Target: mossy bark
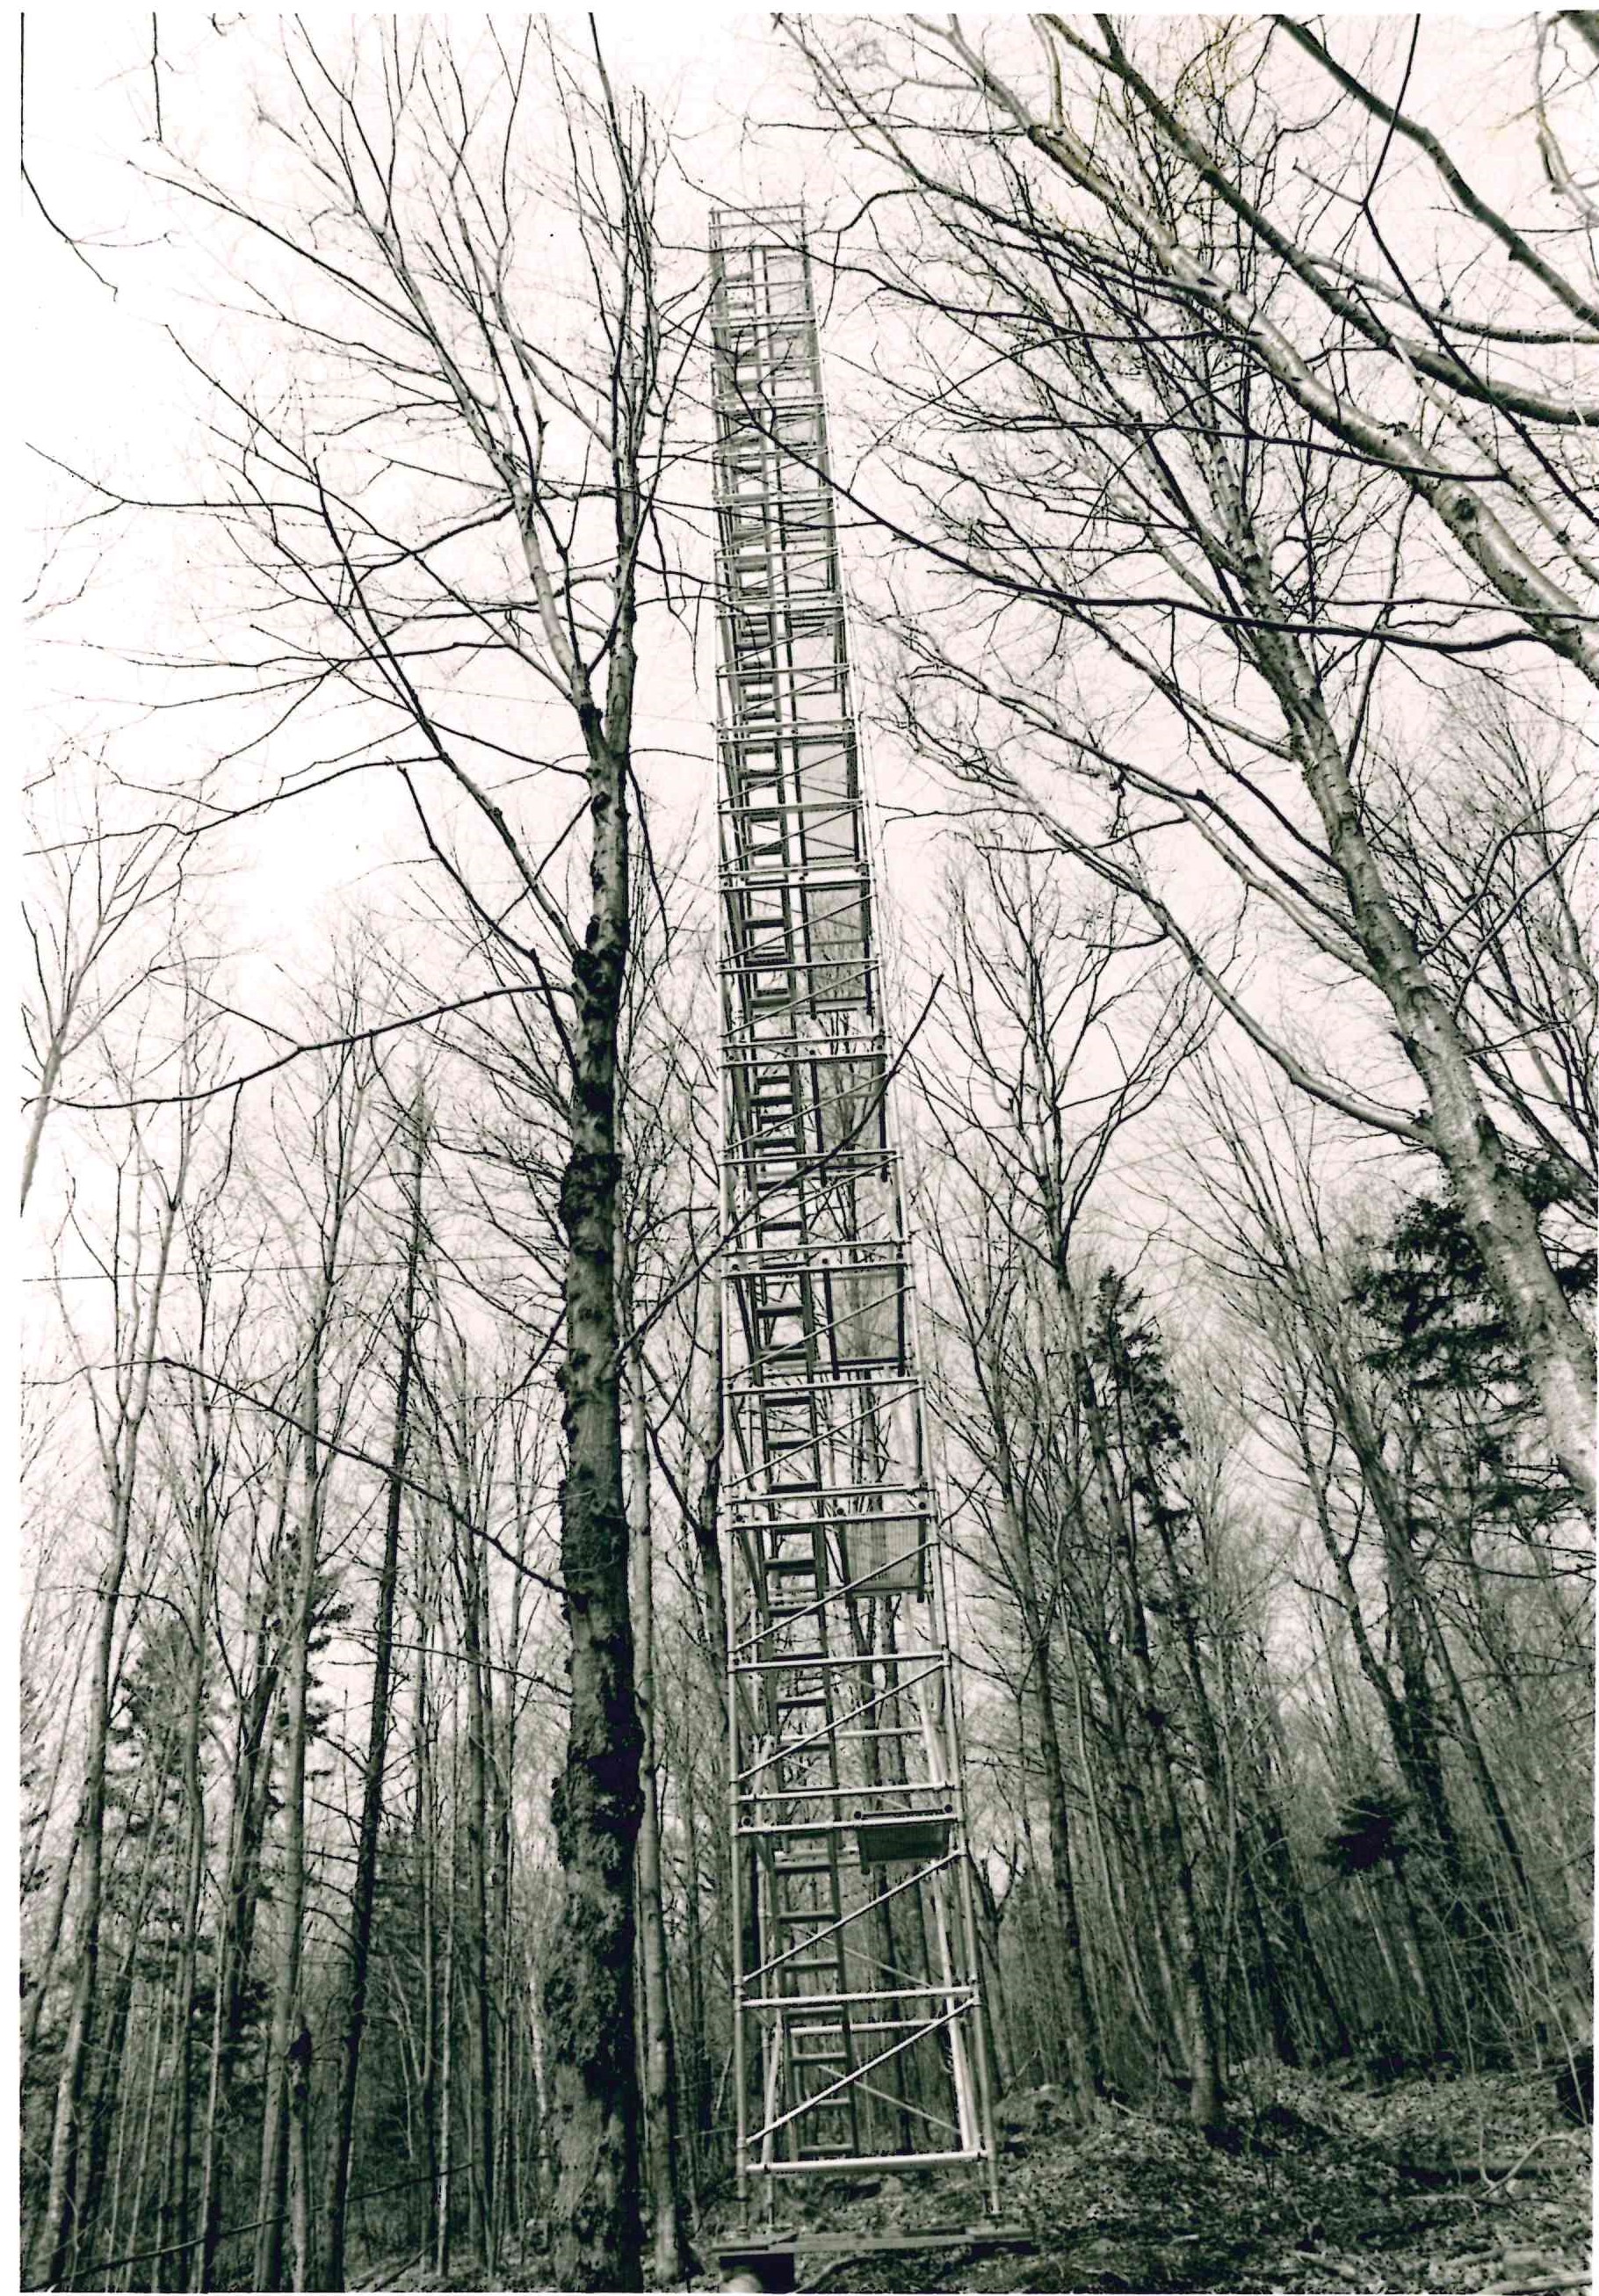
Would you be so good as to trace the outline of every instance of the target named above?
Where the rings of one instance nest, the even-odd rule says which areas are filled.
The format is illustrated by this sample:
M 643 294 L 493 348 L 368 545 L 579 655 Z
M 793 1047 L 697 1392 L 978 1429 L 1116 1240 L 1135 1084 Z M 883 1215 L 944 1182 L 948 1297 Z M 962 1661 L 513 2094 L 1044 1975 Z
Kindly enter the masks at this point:
M 641 1729 L 637 1712 L 628 1586 L 629 1527 L 625 1500 L 616 1278 L 619 1161 L 616 1135 L 619 1048 L 629 923 L 626 761 L 590 709 L 585 712 L 592 827 L 591 909 L 584 947 L 576 962 L 570 1152 L 561 1185 L 560 1216 L 566 1241 L 566 1356 L 562 1373 L 566 1472 L 561 1492 L 562 1570 L 570 1636 L 571 1710 L 564 1767 L 553 1790 L 553 1817 L 565 1890 L 545 1983 L 556 2173 L 553 2278 L 564 2290 L 632 2290 L 641 2286 L 640 2136 L 634 1997 L 636 1849 L 641 1814 Z

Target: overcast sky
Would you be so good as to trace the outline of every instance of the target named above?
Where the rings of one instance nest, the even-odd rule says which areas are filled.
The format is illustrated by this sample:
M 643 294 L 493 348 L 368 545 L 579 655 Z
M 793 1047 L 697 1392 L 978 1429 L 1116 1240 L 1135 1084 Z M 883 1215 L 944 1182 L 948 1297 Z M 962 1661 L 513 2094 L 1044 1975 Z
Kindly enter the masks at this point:
M 84 243 L 81 260 L 30 207 L 25 226 L 28 299 L 19 427 L 35 449 L 24 569 L 53 551 L 41 593 L 54 607 L 34 624 L 27 654 L 35 759 L 62 733 L 90 738 L 111 732 L 122 771 L 168 782 L 207 761 L 230 737 L 217 710 L 172 709 L 193 687 L 177 674 L 165 686 L 130 674 L 120 654 L 144 647 L 198 651 L 193 610 L 217 593 L 193 562 L 202 540 L 191 524 L 157 517 L 59 533 L 87 500 L 55 463 L 158 500 L 182 496 L 203 481 L 210 391 L 181 353 L 175 334 L 226 372 L 237 330 L 214 299 L 226 286 L 192 250 L 195 212 L 150 178 L 165 164 L 155 138 L 150 17 L 92 11 L 89 18 L 30 17 L 26 45 L 29 168 L 53 218 Z M 685 41 L 683 12 L 626 10 L 603 20 L 607 53 L 682 119 L 681 161 L 734 199 L 791 174 L 791 163 L 742 146 L 736 125 L 785 62 L 762 19 L 730 19 Z M 370 781 L 256 819 L 229 893 L 241 941 L 288 955 L 340 890 L 367 881 L 396 840 L 412 850 L 398 793 L 378 793 Z M 271 142 L 252 121 L 249 93 L 272 26 L 185 12 L 159 18 L 162 129 L 170 143 L 232 181 L 271 168 Z M 642 715 L 647 742 L 689 753 L 673 780 L 709 800 L 712 755 L 709 699 L 684 685 L 679 663 L 668 697 L 647 682 Z M 683 186 L 677 202 L 685 221 L 705 203 Z M 331 34 L 342 19 L 311 13 Z
M 250 85 L 273 37 L 272 21 L 184 10 L 157 16 L 159 64 L 152 64 L 151 16 L 129 9 L 35 12 L 27 21 L 27 152 L 36 186 L 56 222 L 85 242 L 80 260 L 29 206 L 22 228 L 27 281 L 18 428 L 41 455 L 156 497 L 182 494 L 201 474 L 209 393 L 174 343 L 173 333 L 226 365 L 232 323 L 217 310 L 217 276 L 193 254 L 194 214 L 149 178 L 166 163 L 154 133 L 157 74 L 167 141 L 234 182 L 272 168 L 272 143 L 252 117 Z M 215 713 L 149 711 L 151 701 L 180 698 L 129 676 L 118 653 L 146 644 L 193 651 L 200 636 L 190 617 L 208 589 L 192 563 L 197 536 L 180 521 L 155 519 L 119 529 L 112 549 L 97 529 L 68 538 L 42 586 L 45 598 L 80 597 L 36 623 L 28 657 L 33 757 L 60 731 L 115 734 L 122 769 L 168 781 L 226 743 Z M 681 6 L 601 10 L 602 37 L 621 76 L 634 75 L 676 119 L 684 184 L 673 203 L 687 231 L 711 198 L 808 197 L 824 209 L 839 189 L 816 144 L 775 126 L 797 111 L 789 56 L 766 18 Z M 231 894 L 242 942 L 288 951 L 340 889 L 366 879 L 404 834 L 398 808 L 366 783 L 256 822 Z M 1510 11 L 1475 10 L 1433 20 L 1418 49 L 1413 98 L 1439 125 L 1466 127 L 1472 168 L 1486 177 L 1526 166 L 1533 140 L 1520 125 L 1528 91 L 1507 83 L 1497 26 L 1513 20 Z M 646 739 L 687 754 L 669 789 L 683 802 L 709 774 L 709 699 L 684 683 L 680 666 L 663 704 L 658 685 L 645 693 Z M 30 536 L 83 504 L 81 495 L 45 463 L 31 462 Z M 347 16 L 312 9 L 309 22 L 331 38 Z M 445 10 L 463 26 L 481 22 L 476 12 Z M 834 327 L 835 363 L 849 350 Z
M 75 254 L 31 206 L 25 216 L 26 293 L 18 428 L 35 448 L 29 514 L 36 561 L 51 529 L 89 500 L 58 463 L 157 499 L 181 497 L 209 481 L 204 452 L 210 391 L 178 349 L 176 334 L 226 371 L 240 351 L 226 269 L 196 252 L 194 210 L 152 179 L 168 163 L 155 136 L 158 82 L 165 140 L 233 183 L 271 184 L 275 144 L 252 110 L 256 74 L 270 68 L 273 22 L 189 11 L 157 16 L 157 58 L 148 13 L 86 10 L 29 17 L 27 50 L 27 155 L 36 185 L 54 222 L 84 242 Z M 30 774 L 62 734 L 111 737 L 116 765 L 133 781 L 175 783 L 258 726 L 259 704 L 195 711 L 186 673 L 152 680 L 126 659 L 146 650 L 203 655 L 210 633 L 200 619 L 225 590 L 196 556 L 210 547 L 192 522 L 155 516 L 68 533 L 44 575 L 29 654 Z M 783 125 L 801 111 L 788 53 L 764 17 L 660 7 L 602 10 L 601 34 L 619 77 L 635 76 L 676 123 L 677 182 L 669 213 L 686 240 L 701 233 L 710 201 L 804 196 L 824 210 L 845 192 L 818 143 Z M 234 842 L 225 913 L 230 947 L 253 952 L 241 976 L 254 1009 L 268 1011 L 279 970 L 315 979 L 332 924 L 358 901 L 388 905 L 416 836 L 398 790 L 371 775 L 260 816 Z M 1427 20 L 1417 51 L 1410 100 L 1432 121 L 1464 136 L 1461 150 L 1489 190 L 1502 190 L 1535 163 L 1525 117 L 1526 37 L 1504 36 L 1512 12 L 1480 10 Z M 679 829 L 707 822 L 713 786 L 711 705 L 683 648 L 644 683 L 641 729 L 649 784 Z M 931 913 L 937 840 L 929 832 L 892 829 L 890 885 L 913 934 Z M 837 314 L 824 336 L 835 413 L 843 414 L 865 343 L 860 317 Z M 925 791 L 877 744 L 879 797 L 914 801 Z M 346 16 L 312 10 L 313 29 L 335 39 Z

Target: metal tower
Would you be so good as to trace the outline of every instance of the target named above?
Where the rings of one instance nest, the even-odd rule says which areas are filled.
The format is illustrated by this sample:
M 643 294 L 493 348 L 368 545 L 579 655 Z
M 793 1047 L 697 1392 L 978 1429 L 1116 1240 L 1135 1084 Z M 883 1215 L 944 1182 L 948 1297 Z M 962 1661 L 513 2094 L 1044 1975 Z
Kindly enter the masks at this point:
M 724 1532 L 726 1554 L 739 2182 L 832 2169 L 986 2161 L 995 2206 L 988 2069 L 982 2040 L 957 1718 L 939 1521 L 928 1480 L 909 1256 L 888 1099 L 890 1070 L 880 994 L 870 852 L 851 701 L 811 274 L 800 210 L 716 218 L 712 248 L 718 612 L 723 1139 Z

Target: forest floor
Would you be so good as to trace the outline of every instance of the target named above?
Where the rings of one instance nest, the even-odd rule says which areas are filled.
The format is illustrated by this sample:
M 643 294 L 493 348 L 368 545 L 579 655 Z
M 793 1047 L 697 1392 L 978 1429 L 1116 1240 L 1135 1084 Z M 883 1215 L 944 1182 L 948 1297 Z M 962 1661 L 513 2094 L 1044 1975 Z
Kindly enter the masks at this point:
M 1376 2089 L 1346 2078 L 1270 2067 L 1234 2082 L 1232 2144 L 1215 2149 L 1181 2120 L 1117 2108 L 1088 2132 L 1050 2128 L 1013 2142 L 1001 2171 L 1002 2217 L 1034 2233 L 1033 2255 L 944 2252 L 800 2259 L 800 2287 L 835 2292 L 1487 2292 L 1572 2290 L 1587 2284 L 1592 2205 L 1590 2133 L 1562 2119 L 1547 2074 L 1414 2079 Z M 980 2222 L 980 2188 L 917 2192 L 912 2179 L 884 2178 L 828 2203 L 818 2195 L 800 2219 L 807 2229 L 882 2234 L 924 2222 Z
M 1407 2296 L 1550 2296 L 1590 2286 L 1591 2147 L 1589 2133 L 1562 2118 L 1548 2074 L 1414 2079 L 1374 2088 L 1353 2075 L 1270 2068 L 1245 2068 L 1233 2081 L 1230 2144 L 1213 2148 L 1179 2118 L 1115 2106 L 1089 2131 L 1050 2125 L 1012 2138 L 1000 2169 L 1002 2219 L 1033 2234 L 1034 2252 L 980 2254 L 972 2250 L 800 2256 L 799 2289 L 824 2295 L 1028 2296 L 1168 2292 Z M 870 2235 L 984 2221 L 982 2186 L 944 2174 L 932 2183 L 886 2176 L 844 2186 L 783 2189 L 784 2222 L 791 2229 Z M 447 2279 L 403 2267 L 369 2268 L 352 2287 L 414 2291 L 484 2287 L 464 2257 Z M 715 2249 L 740 2239 L 734 2215 L 709 2211 L 699 2237 L 708 2269 L 690 2287 L 716 2290 Z M 542 2255 L 530 2251 L 494 2283 L 501 2289 L 542 2289 Z

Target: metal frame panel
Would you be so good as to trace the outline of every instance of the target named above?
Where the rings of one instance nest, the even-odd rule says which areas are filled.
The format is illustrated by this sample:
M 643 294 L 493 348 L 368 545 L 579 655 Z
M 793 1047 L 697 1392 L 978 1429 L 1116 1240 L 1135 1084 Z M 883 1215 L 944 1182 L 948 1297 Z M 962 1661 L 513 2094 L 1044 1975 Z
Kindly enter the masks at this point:
M 724 1467 L 721 1532 L 726 1541 L 736 2105 L 739 2182 L 816 2171 L 986 2161 L 995 2205 L 989 2074 L 983 2043 L 943 1538 L 927 1462 L 910 1263 L 889 1104 L 890 1068 L 880 996 L 870 842 L 851 697 L 809 257 L 799 209 L 715 218 L 712 247 L 722 996 Z

